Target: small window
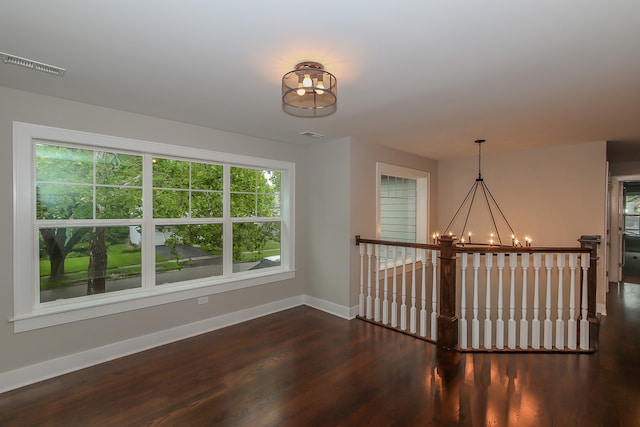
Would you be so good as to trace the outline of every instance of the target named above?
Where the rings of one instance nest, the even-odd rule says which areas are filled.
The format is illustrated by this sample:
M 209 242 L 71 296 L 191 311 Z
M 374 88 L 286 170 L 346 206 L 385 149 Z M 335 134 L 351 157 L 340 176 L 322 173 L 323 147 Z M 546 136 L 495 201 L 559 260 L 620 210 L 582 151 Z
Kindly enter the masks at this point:
M 429 172 L 416 170 L 377 162 L 377 238 L 381 240 L 414 243 L 427 243 L 428 217 Z M 410 248 L 407 252 L 408 259 L 414 259 L 414 251 Z M 380 255 L 382 260 L 387 260 L 387 254 L 384 247 Z
M 427 243 L 428 218 L 429 172 L 421 171 L 377 162 L 377 238 L 383 240 L 417 243 Z
M 627 235 L 640 236 L 640 192 L 638 192 L 637 186 L 629 184 L 625 185 L 624 208 L 624 230 Z
M 417 179 L 385 175 L 381 175 L 380 190 L 380 239 L 403 242 L 416 242 L 417 196 Z

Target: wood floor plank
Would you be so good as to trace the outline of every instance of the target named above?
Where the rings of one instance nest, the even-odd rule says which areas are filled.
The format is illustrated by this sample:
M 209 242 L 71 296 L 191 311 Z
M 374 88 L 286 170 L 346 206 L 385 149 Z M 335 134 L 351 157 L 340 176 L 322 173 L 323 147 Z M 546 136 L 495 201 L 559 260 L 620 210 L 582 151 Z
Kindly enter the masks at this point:
M 347 321 L 307 307 L 300 307 L 105 363 L 0 395 L 0 426 L 135 426 L 158 425 L 181 426 L 584 426 L 640 426 L 640 285 L 613 285 L 609 295 L 608 315 L 602 322 L 599 353 L 593 354 L 461 354 L 438 349 L 432 344 L 358 320 Z

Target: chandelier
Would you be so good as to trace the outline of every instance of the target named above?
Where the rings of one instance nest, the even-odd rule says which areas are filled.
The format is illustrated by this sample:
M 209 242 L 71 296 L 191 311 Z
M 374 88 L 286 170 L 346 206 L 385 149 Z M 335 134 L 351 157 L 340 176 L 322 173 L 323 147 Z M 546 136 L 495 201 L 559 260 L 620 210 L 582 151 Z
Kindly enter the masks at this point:
M 460 205 L 445 230 L 451 236 L 455 236 L 452 227 L 462 222 L 460 244 L 499 246 L 523 246 L 484 180 L 481 171 L 481 147 L 485 140 L 479 139 L 474 142 L 478 145 L 478 176 Z M 472 233 L 467 228 L 472 208 L 477 199 L 483 200 L 486 206 L 491 222 L 491 226 L 493 230 L 488 236 L 486 243 L 481 238 L 475 237 L 475 241 L 472 241 Z M 500 229 L 499 224 L 502 225 L 503 232 L 507 228 L 510 232 L 511 241 L 509 245 L 504 242 L 500 233 Z M 531 238 L 525 235 L 524 246 L 531 246 Z M 464 211 L 467 206 L 463 221 L 456 222 Z M 436 233 L 433 236 L 434 244 L 440 234 Z
M 325 70 L 323 65 L 317 62 L 305 61 L 296 65 L 295 69 L 285 74 L 282 79 L 282 99 L 284 112 L 297 117 L 323 117 L 333 114 L 337 108 L 337 81 L 335 76 Z

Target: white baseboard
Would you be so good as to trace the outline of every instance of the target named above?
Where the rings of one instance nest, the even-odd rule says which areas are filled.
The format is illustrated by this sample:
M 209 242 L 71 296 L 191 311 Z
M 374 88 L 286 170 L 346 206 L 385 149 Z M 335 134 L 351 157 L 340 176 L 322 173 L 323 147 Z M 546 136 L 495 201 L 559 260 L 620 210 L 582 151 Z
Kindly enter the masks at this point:
M 311 307 L 348 320 L 354 319 L 358 311 L 356 306 L 354 312 L 354 307 L 347 307 L 336 304 L 325 300 L 310 296 L 304 294 L 303 299 L 303 304 Z
M 166 344 L 184 339 L 291 308 L 305 304 L 306 296 L 300 296 L 294 297 L 192 323 L 88 350 L 54 359 L 39 363 L 0 374 L 0 394 L 4 392 L 78 370 Z M 313 297 L 314 302 L 318 307 L 308 303 L 314 308 L 339 306 Z M 341 315 L 328 310 L 322 310 L 337 315 Z
M 346 307 L 311 296 L 302 295 L 286 299 L 192 323 L 88 350 L 39 363 L 0 374 L 0 394 L 21 387 L 105 362 L 163 345 L 219 329 L 267 315 L 302 305 L 306 305 L 345 319 L 354 319 L 358 307 Z

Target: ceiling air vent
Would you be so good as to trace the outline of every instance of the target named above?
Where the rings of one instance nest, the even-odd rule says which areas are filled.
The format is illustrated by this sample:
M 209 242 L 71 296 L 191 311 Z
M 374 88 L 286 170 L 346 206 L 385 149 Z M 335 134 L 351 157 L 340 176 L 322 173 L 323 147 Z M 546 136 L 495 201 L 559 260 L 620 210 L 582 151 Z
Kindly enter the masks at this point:
M 301 135 L 313 138 L 319 139 L 324 137 L 324 135 L 310 131 L 305 131 L 300 133 L 300 135 Z
M 66 70 L 62 68 L 28 59 L 5 53 L 0 52 L 0 57 L 2 61 L 6 64 L 11 64 L 16 65 L 38 71 L 44 72 L 50 74 L 56 75 L 62 77 Z

